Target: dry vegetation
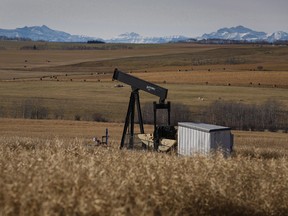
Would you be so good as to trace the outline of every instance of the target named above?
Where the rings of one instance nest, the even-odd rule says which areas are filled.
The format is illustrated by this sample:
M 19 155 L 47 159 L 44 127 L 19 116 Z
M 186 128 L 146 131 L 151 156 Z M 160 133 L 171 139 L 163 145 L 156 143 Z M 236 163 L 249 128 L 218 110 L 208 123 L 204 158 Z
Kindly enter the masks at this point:
M 158 154 L 151 152 L 140 152 L 120 150 L 112 146 L 108 147 L 88 147 L 83 139 L 46 139 L 11 137 L 1 137 L 0 157 L 0 210 L 0 215 L 159 215 L 285 215 L 288 209 L 287 201 L 288 197 L 288 163 L 287 156 L 279 156 L 273 159 L 267 159 L 261 156 L 257 157 L 242 156 L 241 151 L 231 158 L 227 159 L 220 156 L 184 158 L 173 155 Z
M 117 124 L 70 121 L 14 120 L 3 118 L 0 122 L 0 155 L 0 215 L 212 215 L 285 215 L 288 209 L 287 201 L 288 189 L 287 179 L 288 175 L 288 139 L 286 134 L 266 132 L 247 132 L 233 131 L 235 138 L 235 152 L 231 158 L 226 159 L 219 155 L 208 157 L 199 156 L 190 158 L 179 157 L 175 154 L 164 154 L 149 152 L 118 150 L 123 124 Z M 91 139 L 93 135 L 102 136 L 106 127 L 110 130 L 110 143 L 108 147 L 91 145 Z
M 116 89 L 111 81 L 113 69 L 116 67 L 149 81 L 155 82 L 169 89 L 169 99 L 172 103 L 180 103 L 190 107 L 193 115 L 217 100 L 240 102 L 244 104 L 260 104 L 272 98 L 281 103 L 286 114 L 288 110 L 288 48 L 279 46 L 223 45 L 170 44 L 162 45 L 98 45 L 20 42 L 0 42 L 0 117 L 10 117 L 0 119 L 0 215 L 248 215 L 288 215 L 288 139 L 286 133 L 232 131 L 235 136 L 235 151 L 231 158 L 226 159 L 219 155 L 206 157 L 198 156 L 189 158 L 179 157 L 174 153 L 169 155 L 150 152 L 118 150 L 118 146 L 123 127 L 123 121 L 128 104 L 130 87 L 126 86 Z M 10 119 L 15 117 L 22 118 L 30 105 L 49 109 L 48 120 L 36 120 Z M 92 137 L 104 135 L 105 128 L 109 128 L 109 146 L 93 146 Z M 103 123 L 81 120 L 89 120 L 98 115 L 115 123 Z M 146 94 L 141 95 L 141 103 L 150 102 L 158 99 Z M 151 132 L 152 126 L 146 125 L 146 132 Z M 80 116 L 80 121 L 72 121 L 76 116 Z

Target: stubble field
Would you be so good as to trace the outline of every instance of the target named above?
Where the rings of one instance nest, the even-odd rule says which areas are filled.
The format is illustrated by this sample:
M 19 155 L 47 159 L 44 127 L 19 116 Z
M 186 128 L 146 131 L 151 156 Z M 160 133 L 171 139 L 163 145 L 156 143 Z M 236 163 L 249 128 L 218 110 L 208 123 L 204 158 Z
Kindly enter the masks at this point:
M 235 101 L 251 104 L 257 104 L 272 98 L 280 101 L 287 112 L 288 108 L 288 47 L 240 45 L 231 46 L 180 44 L 156 45 L 94 45 L 90 46 L 70 44 L 55 44 L 35 43 L 39 50 L 28 50 L 34 43 L 1 42 L 0 59 L 0 111 L 11 114 L 10 118 L 0 118 L 0 215 L 212 215 L 285 215 L 288 210 L 287 202 L 288 186 L 288 138 L 286 133 L 232 131 L 235 136 L 235 151 L 231 158 L 225 159 L 220 154 L 207 157 L 199 156 L 189 158 L 179 157 L 176 153 L 162 154 L 151 152 L 120 150 L 118 149 L 131 87 L 115 88 L 116 81 L 112 82 L 112 74 L 115 67 L 144 79 L 168 88 L 168 98 L 172 103 L 182 103 L 191 107 L 191 111 L 196 113 L 216 100 Z M 63 120 L 55 120 L 51 113 L 48 120 L 13 119 L 13 109 L 28 99 L 38 100 L 51 111 L 64 110 Z M 108 146 L 93 146 L 92 137 L 105 135 L 106 127 L 110 133 Z M 86 113 L 99 113 L 111 122 L 83 121 Z M 158 99 L 150 95 L 141 94 L 141 102 L 151 102 Z M 73 121 L 76 114 L 82 117 L 81 121 Z M 152 130 L 152 125 L 145 125 L 146 132 Z

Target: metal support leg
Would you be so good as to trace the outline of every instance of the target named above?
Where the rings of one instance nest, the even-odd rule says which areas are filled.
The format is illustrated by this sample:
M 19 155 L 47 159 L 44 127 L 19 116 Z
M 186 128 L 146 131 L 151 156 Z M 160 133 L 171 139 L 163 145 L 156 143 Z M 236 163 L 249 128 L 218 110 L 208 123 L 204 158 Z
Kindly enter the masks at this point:
M 140 133 L 144 133 L 144 127 L 143 120 L 142 116 L 138 90 L 136 89 L 131 92 L 130 99 L 126 116 L 124 128 L 121 141 L 120 148 L 121 149 L 124 147 L 126 134 L 130 123 L 130 127 L 129 142 L 128 147 L 129 149 L 133 149 L 134 145 L 134 139 L 135 133 L 134 129 L 135 121 L 134 123 L 135 113 L 135 103 L 136 105 L 136 106 L 138 114 L 139 125 L 140 129 Z
M 133 91 L 130 96 L 130 99 L 127 112 L 125 120 L 125 123 L 123 131 L 121 141 L 120 148 L 121 150 L 124 146 L 125 140 L 125 138 L 129 124 L 130 117 L 131 113 L 131 107 L 135 105 L 133 103 L 132 105 L 133 99 L 132 100 L 133 96 L 134 98 Z
M 138 116 L 139 125 L 140 129 L 140 133 L 144 134 L 144 127 L 142 115 L 140 103 L 139 94 L 135 94 L 135 96 L 136 100 L 135 100 L 137 108 Z
M 158 131 L 157 126 L 157 110 L 160 109 L 165 109 L 167 110 L 168 118 L 168 124 L 170 127 L 170 113 L 171 103 L 169 102 L 166 103 L 168 104 L 162 103 L 157 104 L 156 102 L 153 102 L 154 121 L 154 134 L 153 132 L 154 138 L 154 150 L 158 150 L 158 148 L 160 143 L 160 139 L 157 129 Z
M 129 147 L 127 148 L 132 149 L 133 149 L 134 143 L 134 123 L 135 107 L 135 92 L 132 97 L 131 95 L 131 100 L 130 115 L 130 132 L 129 143 Z

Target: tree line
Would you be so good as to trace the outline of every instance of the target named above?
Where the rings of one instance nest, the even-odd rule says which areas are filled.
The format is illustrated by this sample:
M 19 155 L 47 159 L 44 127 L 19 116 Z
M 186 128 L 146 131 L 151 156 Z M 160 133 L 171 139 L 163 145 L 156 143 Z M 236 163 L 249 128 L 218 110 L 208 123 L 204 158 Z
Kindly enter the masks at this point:
M 252 104 L 246 104 L 237 102 L 221 101 L 216 101 L 212 103 L 200 113 L 196 114 L 192 113 L 189 106 L 182 104 L 172 104 L 171 111 L 171 124 L 176 126 L 178 122 L 203 122 L 211 124 L 226 126 L 236 130 L 244 130 L 261 131 L 266 130 L 273 131 L 282 130 L 287 132 L 288 128 L 288 112 L 284 110 L 284 105 L 275 100 L 268 100 L 263 103 L 258 105 Z M 153 124 L 153 104 L 144 104 L 142 111 L 144 122 L 148 124 Z M 167 121 L 167 114 L 158 110 L 158 124 L 165 124 Z
M 272 131 L 281 130 L 285 130 L 287 133 L 288 123 L 288 113 L 284 111 L 283 106 L 279 101 L 273 100 L 268 100 L 263 103 L 258 105 L 240 103 L 234 102 L 216 101 L 211 104 L 205 111 L 203 116 L 203 120 L 213 124 L 228 126 L 233 129 L 242 130 L 255 130 L 260 131 L 267 130 Z
M 72 113 L 72 116 L 67 114 L 67 110 L 63 107 L 57 107 L 53 109 L 49 108 L 45 105 L 44 101 L 38 98 L 29 98 L 23 100 L 19 102 L 14 102 L 12 105 L 13 108 L 5 108 L 2 106 L 0 106 L 0 117 L 7 118 L 13 118 L 36 119 L 68 119 L 66 120 L 73 118 L 73 120 L 80 121 L 80 120 L 89 121 L 107 122 L 108 121 L 101 113 L 93 112 L 88 112 L 84 114 L 75 113 L 74 116 Z
M 226 126 L 236 130 L 244 130 L 261 131 L 266 130 L 273 131 L 282 130 L 287 132 L 288 128 L 288 112 L 284 110 L 284 105 L 278 101 L 274 100 L 268 100 L 261 104 L 247 104 L 238 102 L 217 100 L 198 113 L 192 112 L 189 106 L 179 103 L 172 103 L 171 108 L 171 125 L 176 125 L 180 122 L 203 122 L 211 124 Z M 32 119 L 71 119 L 71 114 L 69 117 L 65 115 L 65 108 L 58 107 L 52 110 L 47 107 L 41 99 L 35 98 L 30 98 L 22 101 L 22 102 L 13 104 L 13 109 L 6 109 L 0 106 L 0 117 Z M 108 119 L 100 113 L 90 111 L 84 114 L 75 113 L 73 119 L 78 121 L 82 120 L 86 121 L 113 122 L 113 119 Z M 153 103 L 145 103 L 142 107 L 142 113 L 144 124 L 154 124 Z M 166 110 L 157 110 L 157 123 L 160 125 L 165 125 L 168 121 L 168 116 Z

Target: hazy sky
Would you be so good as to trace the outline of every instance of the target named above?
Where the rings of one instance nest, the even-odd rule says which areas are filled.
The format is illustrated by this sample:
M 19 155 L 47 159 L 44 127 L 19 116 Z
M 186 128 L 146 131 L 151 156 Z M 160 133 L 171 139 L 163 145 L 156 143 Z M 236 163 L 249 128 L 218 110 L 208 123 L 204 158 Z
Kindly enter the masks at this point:
M 104 38 L 105 39 L 111 38 L 125 32 L 135 32 L 145 36 L 158 36 L 181 35 L 192 37 L 200 36 L 204 33 L 210 33 L 224 27 L 232 27 L 240 25 L 259 31 L 270 33 L 281 30 L 288 33 L 288 0 L 0 0 L 0 28 L 9 29 L 13 29 L 17 27 L 40 25 L 46 25 L 50 28 L 67 32 L 71 34 L 78 34 Z

